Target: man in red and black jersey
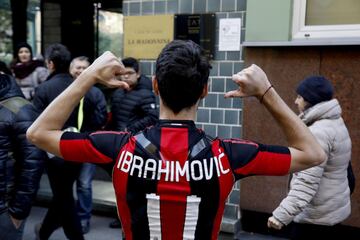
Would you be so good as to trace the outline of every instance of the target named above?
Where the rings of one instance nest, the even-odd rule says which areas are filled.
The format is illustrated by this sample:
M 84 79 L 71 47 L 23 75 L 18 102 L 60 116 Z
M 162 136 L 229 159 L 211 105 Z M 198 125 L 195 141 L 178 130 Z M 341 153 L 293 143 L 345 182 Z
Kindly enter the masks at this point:
M 154 93 L 160 95 L 160 120 L 158 124 L 135 135 L 125 132 L 98 132 L 90 134 L 74 133 L 59 131 L 71 112 L 92 85 L 99 83 L 112 87 L 128 88 L 127 84 L 116 80 L 116 75 L 121 74 L 124 68 L 119 60 L 110 52 L 106 52 L 79 76 L 69 88 L 52 103 L 34 123 L 27 132 L 28 138 L 40 148 L 71 161 L 88 161 L 113 167 L 113 182 L 117 199 L 118 213 L 122 223 L 126 239 L 217 239 L 226 199 L 235 181 L 250 175 L 283 175 L 319 164 L 324 160 L 324 152 L 306 127 L 281 99 L 269 82 L 265 73 L 258 66 L 253 65 L 233 76 L 234 82 L 239 85 L 238 89 L 226 93 L 225 97 L 239 97 L 254 96 L 258 98 L 275 118 L 288 140 L 290 147 L 266 145 L 239 139 L 211 139 L 201 130 L 195 127 L 196 110 L 200 99 L 207 95 L 209 71 L 211 67 L 199 46 L 191 41 L 175 40 L 167 45 L 160 54 L 156 63 L 156 72 L 153 78 Z

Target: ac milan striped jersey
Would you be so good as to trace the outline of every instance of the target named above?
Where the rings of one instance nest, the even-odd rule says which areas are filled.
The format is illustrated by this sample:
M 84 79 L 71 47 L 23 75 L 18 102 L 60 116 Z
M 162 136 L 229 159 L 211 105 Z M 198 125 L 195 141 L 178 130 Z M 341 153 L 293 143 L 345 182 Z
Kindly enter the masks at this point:
M 122 223 L 125 236 L 127 240 L 161 239 L 166 240 L 195 239 L 204 240 L 217 238 L 226 200 L 236 180 L 251 175 L 284 175 L 288 173 L 291 157 L 287 147 L 265 145 L 254 142 L 237 139 L 209 139 L 202 130 L 197 129 L 193 121 L 174 121 L 160 120 L 157 125 L 147 129 L 140 134 L 134 136 L 124 132 L 98 132 L 89 134 L 66 132 L 62 135 L 60 146 L 62 156 L 68 160 L 112 165 L 112 178 L 116 196 L 118 213 Z

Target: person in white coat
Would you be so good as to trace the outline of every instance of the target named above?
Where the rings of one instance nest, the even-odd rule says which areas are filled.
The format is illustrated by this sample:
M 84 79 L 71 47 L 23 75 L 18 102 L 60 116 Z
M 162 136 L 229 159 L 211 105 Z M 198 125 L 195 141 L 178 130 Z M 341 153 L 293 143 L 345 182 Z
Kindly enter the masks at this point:
M 316 236 L 322 236 L 326 240 L 326 236 L 333 237 L 341 233 L 339 224 L 347 218 L 351 212 L 350 195 L 347 176 L 347 169 L 351 156 L 351 140 L 346 126 L 341 116 L 342 111 L 340 106 L 338 100 L 333 98 L 333 87 L 327 79 L 321 76 L 312 76 L 303 80 L 296 89 L 297 95 L 295 102 L 300 113 L 299 116 L 309 128 L 327 155 L 327 160 L 319 165 L 293 174 L 288 195 L 273 212 L 271 217 L 268 220 L 268 227 L 278 229 L 292 222 L 290 229 L 291 239 L 310 239 Z

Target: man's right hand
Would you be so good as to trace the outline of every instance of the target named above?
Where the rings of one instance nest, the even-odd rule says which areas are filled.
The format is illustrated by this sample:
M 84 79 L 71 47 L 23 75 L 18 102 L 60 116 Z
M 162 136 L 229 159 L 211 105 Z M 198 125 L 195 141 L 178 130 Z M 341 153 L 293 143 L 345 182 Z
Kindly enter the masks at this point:
M 110 88 L 119 88 L 128 89 L 129 85 L 125 82 L 117 79 L 119 75 L 120 75 L 124 72 L 125 68 L 120 59 L 113 54 L 109 51 L 106 51 L 99 57 L 86 69 L 80 74 L 79 78 L 81 77 L 86 79 L 88 78 L 92 79 L 96 82 L 104 85 Z

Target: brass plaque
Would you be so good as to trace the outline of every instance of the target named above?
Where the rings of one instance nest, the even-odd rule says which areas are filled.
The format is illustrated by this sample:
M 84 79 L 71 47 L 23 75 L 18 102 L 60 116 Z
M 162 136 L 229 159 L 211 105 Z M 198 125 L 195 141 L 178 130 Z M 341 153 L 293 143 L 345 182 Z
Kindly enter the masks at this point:
M 124 57 L 133 57 L 139 59 L 156 59 L 163 48 L 166 44 L 173 40 L 174 32 L 174 15 L 158 15 L 154 16 L 128 16 L 124 18 Z

